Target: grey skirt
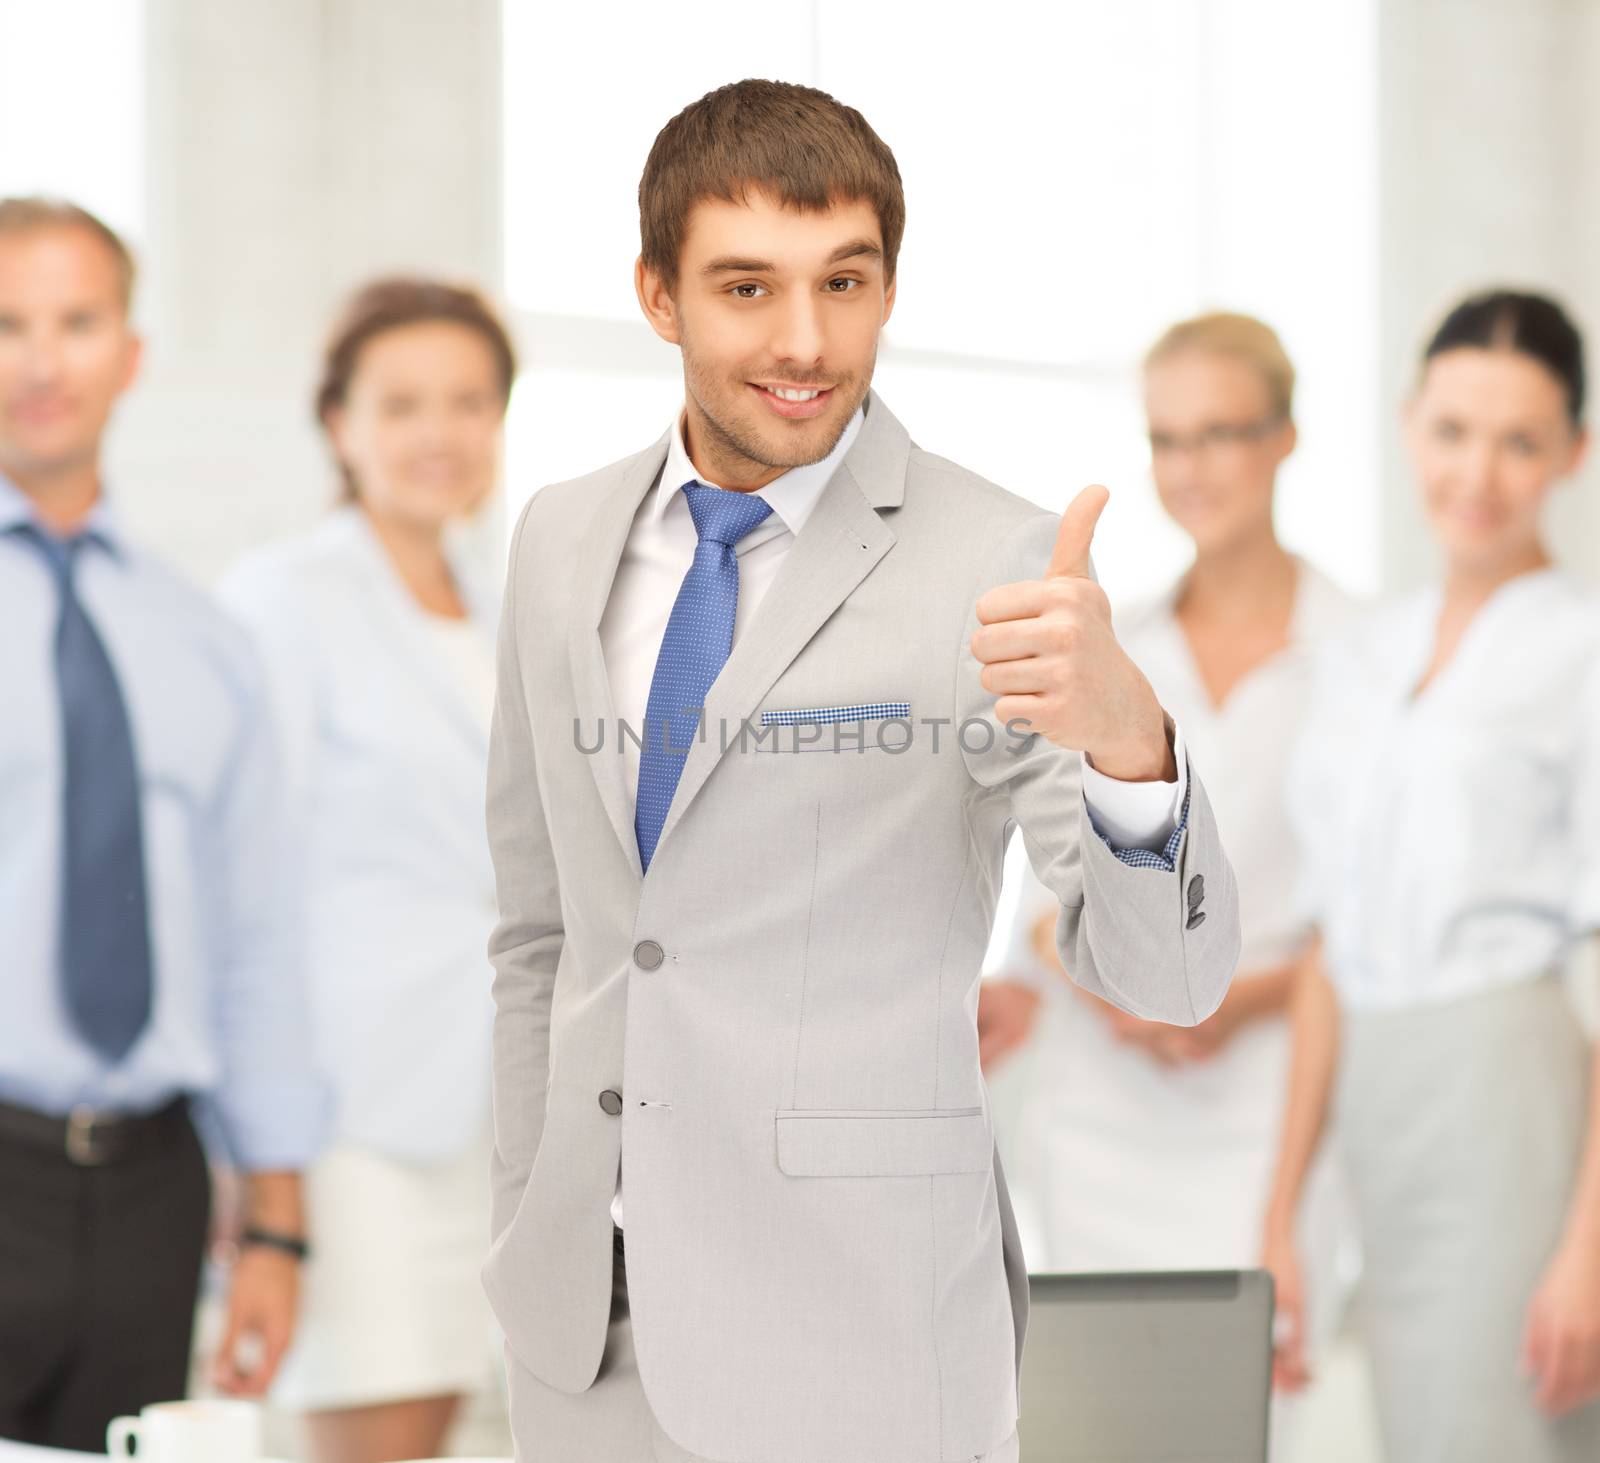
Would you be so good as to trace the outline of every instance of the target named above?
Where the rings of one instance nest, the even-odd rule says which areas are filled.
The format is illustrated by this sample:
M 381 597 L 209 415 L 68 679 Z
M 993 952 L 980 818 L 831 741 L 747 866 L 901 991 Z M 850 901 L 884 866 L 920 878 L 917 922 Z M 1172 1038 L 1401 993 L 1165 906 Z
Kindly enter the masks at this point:
M 1590 1049 L 1560 981 L 1545 978 L 1440 1004 L 1394 1011 L 1345 1013 L 1335 1122 L 1361 1234 L 1363 1270 L 1356 1306 L 1371 1360 L 1381 1433 L 1389 1463 L 1596 1463 L 1600 1458 L 1600 1403 L 1553 1422 L 1537 1411 L 1518 1367 L 1528 1305 L 1558 1241 L 1581 1160 Z

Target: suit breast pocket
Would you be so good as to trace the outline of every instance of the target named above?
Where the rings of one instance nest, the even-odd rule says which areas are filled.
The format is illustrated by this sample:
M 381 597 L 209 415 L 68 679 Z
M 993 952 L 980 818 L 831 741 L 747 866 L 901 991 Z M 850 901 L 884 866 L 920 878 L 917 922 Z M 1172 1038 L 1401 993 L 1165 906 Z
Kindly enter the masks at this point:
M 993 1137 L 982 1107 L 922 1110 L 779 1110 L 776 1114 L 776 1156 L 779 1169 L 791 1177 L 891 1177 L 984 1172 L 993 1164 Z
M 906 751 L 913 737 L 910 702 L 882 700 L 835 705 L 762 709 L 759 718 L 759 731 L 754 734 L 753 749 L 768 752 L 827 752 Z

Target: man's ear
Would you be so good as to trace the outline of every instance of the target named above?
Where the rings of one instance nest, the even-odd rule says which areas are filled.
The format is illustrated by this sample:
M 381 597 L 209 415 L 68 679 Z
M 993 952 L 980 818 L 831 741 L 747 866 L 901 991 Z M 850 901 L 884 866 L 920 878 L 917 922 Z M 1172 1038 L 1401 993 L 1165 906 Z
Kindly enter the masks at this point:
M 657 272 L 646 265 L 641 255 L 635 263 L 635 277 L 636 293 L 642 310 L 650 326 L 661 339 L 672 345 L 682 345 L 675 303 L 665 283 Z
M 885 291 L 883 312 L 880 324 L 880 328 L 887 325 L 892 314 L 895 305 L 897 285 L 897 275 L 889 281 Z
M 141 371 L 144 353 L 144 342 L 142 337 L 136 333 L 130 332 L 127 339 L 120 391 L 125 392 L 135 383 Z

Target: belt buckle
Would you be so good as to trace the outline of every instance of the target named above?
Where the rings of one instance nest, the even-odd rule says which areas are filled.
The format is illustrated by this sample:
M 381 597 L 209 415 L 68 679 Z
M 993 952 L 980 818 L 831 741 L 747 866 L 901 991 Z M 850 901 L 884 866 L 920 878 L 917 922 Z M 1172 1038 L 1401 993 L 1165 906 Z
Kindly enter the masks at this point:
M 96 1146 L 96 1112 L 92 1107 L 80 1106 L 71 1110 L 67 1121 L 65 1149 L 69 1161 L 80 1166 L 98 1166 L 105 1161 L 105 1154 Z

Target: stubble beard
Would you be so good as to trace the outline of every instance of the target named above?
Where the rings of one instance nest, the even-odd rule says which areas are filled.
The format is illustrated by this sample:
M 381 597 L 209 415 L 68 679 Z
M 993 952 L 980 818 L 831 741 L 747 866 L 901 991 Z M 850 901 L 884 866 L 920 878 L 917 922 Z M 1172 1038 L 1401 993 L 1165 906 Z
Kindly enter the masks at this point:
M 868 392 L 875 366 L 876 350 L 863 375 L 826 383 L 849 408 L 839 413 L 837 424 L 822 444 L 778 455 L 753 432 L 742 428 L 733 409 L 725 379 L 701 366 L 685 331 L 680 336 L 688 392 L 704 421 L 709 439 L 704 445 L 709 467 L 715 463 L 715 475 L 732 479 L 754 475 L 751 470 L 784 471 L 822 461 L 832 453 Z M 731 388 L 733 393 L 742 393 L 745 388 L 743 378 Z

